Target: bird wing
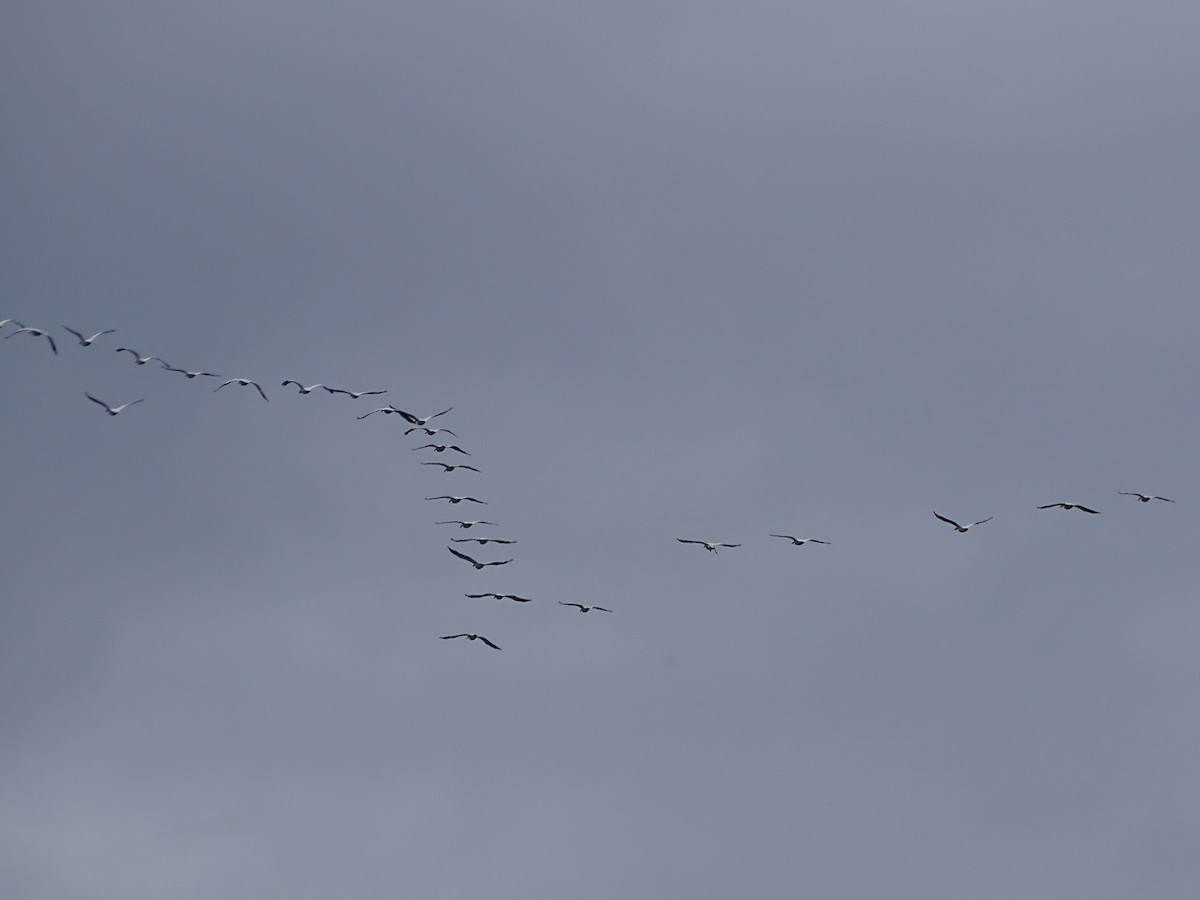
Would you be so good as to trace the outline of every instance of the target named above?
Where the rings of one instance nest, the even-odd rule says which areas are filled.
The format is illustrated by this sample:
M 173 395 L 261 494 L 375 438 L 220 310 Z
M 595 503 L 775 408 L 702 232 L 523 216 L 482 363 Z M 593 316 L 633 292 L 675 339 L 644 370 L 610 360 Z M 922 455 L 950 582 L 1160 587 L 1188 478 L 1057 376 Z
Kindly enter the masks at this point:
M 775 534 L 773 533 L 768 536 L 771 536 L 788 539 L 794 541 L 798 540 L 795 536 L 780 534 Z
M 524 598 L 517 595 L 507 594 L 500 597 L 504 599 L 509 599 L 514 601 L 523 603 L 527 602 L 531 602 L 531 598 Z
M 1064 503 L 1053 503 L 1051 504 L 1043 505 L 1036 507 L 1039 509 L 1046 509 L 1050 508 L 1061 507 L 1065 508 L 1068 505 Z
M 995 517 L 987 517 L 989 518 L 972 523 L 969 527 L 973 527 L 976 525 L 982 524 L 992 520 Z
M 427 421 L 445 414 L 452 410 L 454 408 L 448 408 L 440 412 L 427 417 Z
M 351 392 L 343 389 L 338 389 L 324 386 L 324 388 L 328 393 L 333 394 L 342 394 L 351 395 Z
M 483 501 L 473 497 L 467 496 L 462 498 L 462 499 L 479 504 L 484 505 L 488 505 L 486 501 Z
M 559 605 L 563 605 L 572 607 L 576 607 L 582 610 L 583 609 L 583 605 L 579 603 L 570 602 L 558 601 Z
M 1091 514 L 1099 514 L 1099 511 L 1079 504 L 1075 504 L 1075 508 Z
M 461 633 L 459 634 L 441 636 L 441 639 L 451 639 L 469 636 L 465 633 Z
M 100 405 L 105 408 L 106 411 L 110 409 L 108 405 L 102 401 L 86 392 L 85 391 L 85 396 L 91 401 Z
M 82 345 L 87 340 L 84 335 L 80 332 L 68 326 L 63 326 L 63 328 L 73 334 L 80 342 Z
M 950 519 L 939 514 L 935 510 L 933 514 L 934 514 L 936 518 L 944 522 L 952 525 L 957 528 L 963 527 L 958 523 Z
M 478 639 L 482 641 L 490 647 L 497 650 L 501 649 L 500 647 L 482 635 L 477 635 Z
M 469 556 L 454 549 L 454 548 L 446 547 L 453 555 L 471 563 L 474 565 L 480 565 L 477 561 Z
M 248 383 L 256 388 L 264 400 L 265 401 L 270 402 L 266 395 L 262 388 L 258 383 L 253 381 L 249 381 Z
M 1150 499 L 1156 499 L 1161 501 L 1170 502 L 1177 502 L 1172 499 L 1160 496 L 1155 495 Z
M 593 606 L 592 609 L 600 611 L 611 612 L 613 611 L 610 609 L 598 606 Z
M 507 564 L 512 562 L 513 560 L 511 557 L 510 559 L 501 561 L 496 561 L 483 564 L 489 566 L 498 566 Z
M 705 542 L 697 540 L 685 539 L 681 539 L 677 538 L 676 540 L 683 543 L 704 544 Z
M 727 543 L 721 543 L 717 545 L 719 546 L 729 548 L 734 548 L 742 546 L 740 543 L 735 544 Z

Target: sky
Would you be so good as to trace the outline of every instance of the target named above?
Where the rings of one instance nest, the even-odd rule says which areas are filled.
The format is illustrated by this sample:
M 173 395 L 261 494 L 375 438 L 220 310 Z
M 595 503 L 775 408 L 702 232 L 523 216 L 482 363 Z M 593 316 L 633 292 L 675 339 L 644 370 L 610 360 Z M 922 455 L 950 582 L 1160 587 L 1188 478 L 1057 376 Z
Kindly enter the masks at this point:
M 828 898 L 1195 897 L 1200 887 L 1198 512 L 1194 386 L 1200 378 L 1199 8 L 1193 3 L 708 2 L 84 3 L 15 0 L 0 32 L 0 317 L 47 330 L 57 342 L 4 327 L 0 363 L 5 411 L 0 680 L 0 882 L 13 900 L 263 898 Z M 359 416 L 389 403 L 451 429 L 478 471 L 440 472 L 398 415 Z M 190 379 L 115 351 L 121 347 L 221 376 Z M 358 399 L 281 385 L 285 379 L 387 394 Z M 512 563 L 476 571 L 445 549 Z M 933 516 L 992 521 L 959 535 Z M 65 329 L 115 331 L 82 348 Z M 464 597 L 480 591 L 521 594 L 529 603 Z M 470 530 L 434 523 L 461 517 L 496 521 Z M 741 544 L 713 554 L 676 538 Z M 84 392 L 112 405 L 145 399 L 110 417 Z M 449 543 L 484 533 L 513 545 Z M 1082 502 L 1101 515 L 1037 506 Z M 827 540 L 796 547 L 772 532 Z M 487 506 L 424 498 L 473 495 Z M 1127 490 L 1174 499 L 1140 503 Z

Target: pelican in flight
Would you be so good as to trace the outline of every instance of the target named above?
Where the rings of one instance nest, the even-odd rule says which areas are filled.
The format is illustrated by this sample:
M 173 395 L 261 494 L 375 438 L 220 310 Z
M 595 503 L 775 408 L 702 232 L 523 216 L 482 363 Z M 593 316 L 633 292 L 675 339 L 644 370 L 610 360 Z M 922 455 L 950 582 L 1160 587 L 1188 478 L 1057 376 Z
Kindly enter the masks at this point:
M 511 594 L 503 594 L 492 592 L 474 594 L 465 594 L 466 597 L 475 599 L 480 598 L 493 598 L 498 600 L 502 600 L 506 599 L 522 603 L 531 602 L 531 598 L 526 598 Z
M 451 520 L 435 522 L 435 524 L 455 524 L 464 529 L 468 529 L 476 525 L 485 525 L 498 526 L 498 523 L 482 520 Z
M 296 385 L 299 389 L 299 395 L 306 395 L 312 393 L 316 388 L 323 387 L 320 383 L 305 387 L 301 382 L 293 380 L 284 380 L 281 386 L 286 386 L 290 384 Z
M 741 546 L 741 544 L 736 544 L 712 542 L 697 540 L 683 539 L 677 538 L 677 541 L 682 543 L 697 544 L 701 545 L 708 551 L 716 553 L 718 547 L 732 548 Z
M 434 497 L 424 498 L 427 500 L 434 500 L 443 499 L 447 500 L 452 504 L 457 504 L 464 501 L 467 501 L 483 505 L 488 505 L 486 502 L 473 497 L 464 496 L 440 495 Z
M 611 610 L 600 606 L 586 606 L 582 604 L 558 601 L 560 605 L 575 607 L 582 613 L 586 613 L 593 610 L 608 612 L 612 612 Z
M 111 333 L 115 333 L 115 329 L 108 329 L 95 333 L 90 336 L 86 336 L 80 332 L 67 326 L 62 327 L 76 337 L 80 345 L 84 347 L 89 347 L 99 337 L 105 334 Z
M 163 369 L 167 371 L 176 372 L 182 374 L 190 380 L 199 377 L 221 377 L 217 374 L 199 370 L 190 371 L 185 369 L 171 366 L 161 360 Z
M 137 365 L 144 365 L 153 360 L 159 361 L 166 365 L 165 361 L 158 357 L 154 356 L 142 356 L 136 351 L 132 349 L 123 347 L 117 348 L 115 352 L 129 352 L 133 357 Z
M 940 520 L 951 525 L 960 533 L 965 533 L 971 528 L 975 526 L 992 520 L 995 517 L 989 517 L 986 519 L 963 525 L 939 514 L 934 511 L 935 517 Z
M 48 341 L 55 356 L 58 353 L 56 344 L 52 336 L 46 331 L 42 329 L 31 327 L 21 327 L 17 330 L 12 332 L 5 336 L 8 339 L 20 334 L 25 333 L 29 334 L 34 337 L 45 337 Z M 13 323 L 20 325 L 17 321 Z
M 456 433 L 448 429 L 442 428 L 432 429 L 425 426 L 413 426 L 405 430 L 404 435 L 408 435 L 415 431 L 422 431 L 426 437 L 432 437 L 440 433 L 448 434 L 454 437 L 458 437 Z
M 1061 508 L 1065 510 L 1078 509 L 1084 512 L 1092 514 L 1099 514 L 1099 511 L 1077 503 L 1058 502 L 1050 504 L 1042 505 L 1037 507 L 1038 509 Z
M 356 400 L 364 396 L 385 394 L 387 390 L 352 391 L 328 387 L 322 385 L 327 392 L 331 394 L 344 394 Z
M 514 540 L 491 538 L 467 538 L 465 539 L 451 539 L 452 542 L 476 542 L 482 546 L 490 543 L 510 545 L 517 542 Z
M 448 449 L 456 451 L 461 454 L 466 455 L 471 455 L 466 451 L 457 445 L 437 444 L 430 443 L 412 449 L 412 450 L 431 449 L 438 453 L 442 453 Z
M 218 388 L 214 389 L 214 392 L 218 391 L 224 387 L 233 384 L 237 384 L 241 386 L 254 386 L 266 402 L 268 399 L 261 386 L 256 382 L 252 380 L 243 378 L 232 378 L 222 383 Z
M 432 419 L 448 413 L 453 408 L 448 408 L 438 413 L 421 417 L 416 416 L 408 412 L 393 407 L 393 409 L 412 425 L 419 427 L 424 427 Z
M 493 649 L 500 650 L 500 647 L 482 635 L 469 633 L 460 633 L 451 635 L 441 636 L 442 640 L 460 638 L 464 637 L 472 641 L 479 640 Z
M 401 412 L 400 410 L 389 404 L 388 406 L 376 408 L 356 418 L 360 420 L 365 418 L 372 414 L 379 412 L 386 414 L 397 414 Z
M 476 472 L 480 472 L 480 470 L 473 466 L 462 464 L 455 465 L 436 461 L 421 462 L 422 465 L 433 465 L 442 466 L 444 472 L 448 473 L 460 469 L 464 469 Z
M 446 547 L 453 555 L 470 563 L 478 570 L 482 569 L 489 566 L 498 566 L 508 564 L 514 560 L 510 558 L 509 560 L 489 562 L 480 562 L 465 554 L 458 551 L 450 547 Z
M 1154 495 L 1147 495 L 1136 492 L 1117 492 L 1122 495 L 1133 496 L 1137 497 L 1140 502 L 1145 503 L 1153 499 L 1168 502 L 1175 502 L 1174 500 L 1162 496 Z
M 790 535 L 778 534 L 771 533 L 770 536 L 787 539 L 791 541 L 793 545 L 800 546 L 808 542 L 823 544 L 829 544 L 830 542 L 822 540 L 810 538 L 802 538 Z
M 93 396 L 89 393 L 85 392 L 85 396 L 90 400 L 102 406 L 110 416 L 116 416 L 123 410 L 130 406 L 143 401 L 146 398 L 142 398 L 114 407 L 110 406 L 103 401 Z

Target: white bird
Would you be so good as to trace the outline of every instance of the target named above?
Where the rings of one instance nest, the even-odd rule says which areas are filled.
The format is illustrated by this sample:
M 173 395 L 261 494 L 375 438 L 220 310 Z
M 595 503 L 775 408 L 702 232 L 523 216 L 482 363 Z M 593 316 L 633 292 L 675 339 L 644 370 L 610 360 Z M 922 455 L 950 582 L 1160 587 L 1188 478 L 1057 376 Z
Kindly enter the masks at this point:
M 480 640 L 493 649 L 500 650 L 500 647 L 482 635 L 469 633 L 460 633 L 451 635 L 441 636 L 441 639 L 452 639 L 465 637 L 472 641 L 476 640 Z
M 421 462 L 422 465 L 433 465 L 442 466 L 444 472 L 448 473 L 460 469 L 464 469 L 476 472 L 480 472 L 480 470 L 470 465 L 460 464 L 457 465 L 434 461 Z
M 1045 505 L 1038 506 L 1037 509 L 1061 508 L 1065 510 L 1078 509 L 1084 512 L 1094 514 L 1099 514 L 1099 511 L 1080 504 L 1074 503 L 1059 502 Z
M 99 337 L 105 334 L 111 333 L 115 333 L 116 329 L 107 329 L 96 333 L 90 336 L 85 336 L 80 332 L 67 326 L 63 326 L 63 328 L 73 334 L 78 340 L 80 346 L 89 347 Z
M 598 606 L 587 606 L 578 603 L 558 601 L 560 605 L 576 607 L 582 613 L 586 613 L 593 610 L 612 612 L 610 609 Z
M 942 521 L 951 525 L 960 533 L 965 533 L 971 528 L 975 526 L 992 520 L 995 517 L 989 517 L 986 519 L 971 523 L 967 525 L 963 525 L 939 514 L 934 511 L 935 517 Z
M 376 408 L 364 414 L 357 417 L 356 418 L 360 420 L 365 418 L 372 414 L 380 412 L 386 414 L 397 414 L 401 411 L 393 406 L 389 405 L 390 406 Z
M 387 393 L 387 390 L 351 391 L 323 386 L 326 391 L 331 394 L 345 394 L 356 400 L 364 396 L 373 395 L 377 395 Z
M 408 412 L 393 407 L 393 409 L 414 426 L 423 427 L 432 419 L 448 413 L 453 408 L 448 408 L 438 413 L 422 417 L 416 416 Z
M 492 538 L 469 538 L 465 539 L 451 539 L 452 542 L 474 542 L 480 544 L 481 546 L 489 543 L 504 544 L 508 545 L 517 543 L 513 540 Z
M 468 529 L 476 525 L 483 525 L 498 526 L 498 523 L 482 520 L 450 520 L 435 522 L 435 524 L 455 524 L 464 529 Z
M 57 355 L 57 347 L 53 338 L 49 333 L 42 329 L 31 327 L 22 327 L 17 330 L 5 336 L 8 339 L 20 334 L 25 333 L 29 334 L 34 337 L 45 337 L 48 341 L 55 355 Z
M 1162 496 L 1154 495 L 1146 495 L 1136 492 L 1117 492 L 1122 495 L 1133 496 L 1137 497 L 1140 502 L 1146 503 L 1153 499 L 1168 502 L 1175 502 L 1174 500 Z
M 434 500 L 443 499 L 447 500 L 452 504 L 457 504 L 464 501 L 467 501 L 483 505 L 487 505 L 486 501 L 483 501 L 473 497 L 465 496 L 439 495 L 434 497 L 424 498 L 427 500 Z
M 677 541 L 684 543 L 698 544 L 703 546 L 708 551 L 716 553 L 718 547 L 732 548 L 741 546 L 741 544 L 736 544 L 712 542 L 697 540 L 683 539 L 677 538 Z
M 142 356 L 136 351 L 132 349 L 123 347 L 117 348 L 115 352 L 129 352 L 134 358 L 136 365 L 144 365 L 153 360 L 157 360 L 167 365 L 165 361 L 158 357 L 154 356 Z
M 254 386 L 266 402 L 268 399 L 260 385 L 256 382 L 252 380 L 243 378 L 232 378 L 222 383 L 218 388 L 214 389 L 214 392 L 218 391 L 224 387 L 233 384 L 237 384 L 241 386 Z
M 162 367 L 168 371 L 180 373 L 190 380 L 200 376 L 209 377 L 221 377 L 217 373 L 213 373 L 199 370 L 190 371 L 185 369 L 171 366 L 162 361 Z
M 113 407 L 93 396 L 89 393 L 85 392 L 85 396 L 92 401 L 102 406 L 110 416 L 115 416 L 128 407 L 137 403 L 142 402 L 146 398 L 140 398 L 137 400 L 126 403 L 116 407 Z
M 306 387 L 299 381 L 291 380 L 284 380 L 281 386 L 286 386 L 290 384 L 296 385 L 299 389 L 299 395 L 305 395 L 309 394 L 317 388 L 324 386 L 321 384 L 316 384 Z
M 411 449 L 413 450 L 428 449 L 433 449 L 436 453 L 441 453 L 448 449 L 456 451 L 464 455 L 471 455 L 466 451 L 457 445 L 437 444 L 430 443 Z
M 824 544 L 829 544 L 830 542 L 822 540 L 810 538 L 801 538 L 790 535 L 776 534 L 770 534 L 770 536 L 789 539 L 794 545 L 799 546 L 809 542 Z
M 408 435 L 415 431 L 422 431 L 428 437 L 432 437 L 440 433 L 445 433 L 457 437 L 456 433 L 448 429 L 442 428 L 433 429 L 423 426 L 414 426 L 405 430 L 404 434 Z
M 478 561 L 467 555 L 450 547 L 446 547 L 450 552 L 457 557 L 471 563 L 475 569 L 480 570 L 489 566 L 498 566 L 507 564 L 513 561 L 511 558 L 507 560 L 500 561 L 486 562 L 486 563 Z
M 482 598 L 507 599 L 522 603 L 531 602 L 531 598 L 526 598 L 511 594 L 503 594 L 492 592 L 486 592 L 477 594 L 465 594 L 466 597 L 475 599 Z

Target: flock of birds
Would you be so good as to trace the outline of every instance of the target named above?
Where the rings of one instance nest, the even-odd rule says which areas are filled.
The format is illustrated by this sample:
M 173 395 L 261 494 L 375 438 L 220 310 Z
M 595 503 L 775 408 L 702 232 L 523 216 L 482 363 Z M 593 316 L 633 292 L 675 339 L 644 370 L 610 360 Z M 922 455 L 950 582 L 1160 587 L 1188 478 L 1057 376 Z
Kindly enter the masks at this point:
M 428 415 L 417 415 L 389 403 L 355 417 L 362 420 L 376 414 L 399 416 L 406 426 L 404 436 L 416 434 L 428 439 L 444 434 L 457 439 L 455 432 L 447 428 L 433 426 L 433 422 L 452 411 L 452 407 Z M 163 370 L 184 375 L 187 379 L 223 377 L 212 372 L 174 367 L 161 357 L 142 354 L 129 347 L 116 347 L 115 353 L 129 353 L 135 365 L 144 366 L 156 361 Z M 331 395 L 343 394 L 354 400 L 388 393 L 385 389 L 352 391 L 319 383 L 307 385 L 292 378 L 280 383 L 283 388 L 294 386 L 302 397 L 320 389 Z M 6 340 L 23 335 L 36 339 L 44 338 L 55 355 L 60 351 L 50 331 L 8 318 L 0 320 L 0 332 L 12 325 L 16 327 L 3 336 Z M 478 571 L 512 564 L 513 558 L 483 561 L 452 546 L 447 546 L 448 552 Z M 414 452 L 429 450 L 438 455 L 450 452 L 463 456 L 472 455 L 457 443 L 444 443 L 439 439 L 411 448 Z M 264 401 L 270 401 L 262 385 L 254 379 L 235 377 L 226 379 L 213 389 L 214 394 L 229 386 L 252 387 Z M 715 554 L 721 549 L 739 548 L 743 544 L 688 538 L 675 538 L 679 543 L 695 545 Z M 430 502 L 444 501 L 453 506 L 462 504 L 489 505 L 475 496 L 444 493 L 424 498 Z M 62 327 L 76 339 L 80 347 L 91 348 L 100 337 L 115 333 L 117 329 L 105 329 L 89 335 L 68 326 Z M 114 406 L 86 391 L 84 396 L 114 417 L 146 399 L 140 398 Z M 427 459 L 420 465 L 439 467 L 445 475 L 461 470 L 480 473 L 480 469 L 466 463 Z M 489 544 L 513 545 L 515 540 L 489 536 L 450 538 L 450 544 L 476 543 L 481 549 Z M 993 520 L 992 516 L 965 524 L 934 511 L 935 518 L 962 534 Z M 437 520 L 436 525 L 453 525 L 463 530 L 479 527 L 500 527 L 496 521 L 478 519 Z M 480 592 L 464 594 L 466 598 L 506 600 L 518 603 L 530 603 L 533 599 L 510 593 Z M 1061 501 L 1039 505 L 1037 509 L 1063 509 L 1098 515 L 1100 511 L 1083 503 Z M 480 642 L 493 649 L 500 650 L 498 645 L 482 634 L 464 632 L 439 636 L 444 640 L 465 639 Z M 786 540 L 793 546 L 803 546 L 810 543 L 828 545 L 831 541 L 772 532 L 770 537 Z M 1153 500 L 1174 503 L 1170 497 L 1120 490 L 1119 495 L 1132 497 L 1143 504 Z M 580 613 L 613 611 L 601 606 L 559 601 L 559 605 L 576 609 Z

